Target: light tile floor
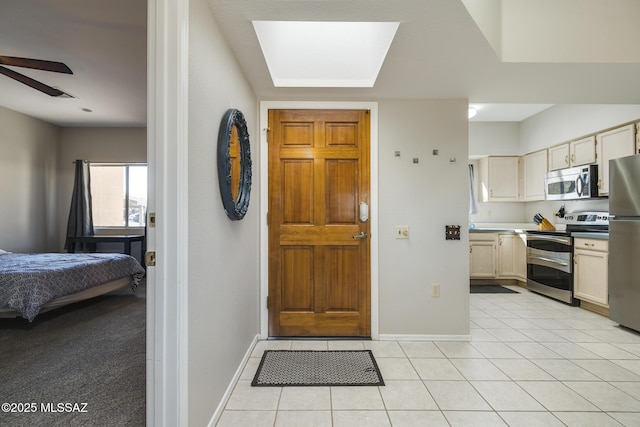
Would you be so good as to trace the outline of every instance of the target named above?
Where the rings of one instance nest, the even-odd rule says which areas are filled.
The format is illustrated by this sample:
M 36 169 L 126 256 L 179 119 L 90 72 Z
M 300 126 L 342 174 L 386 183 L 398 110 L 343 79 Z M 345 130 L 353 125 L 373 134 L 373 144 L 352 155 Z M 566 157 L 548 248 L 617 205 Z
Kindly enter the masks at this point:
M 471 294 L 471 342 L 327 341 L 262 341 L 258 343 L 218 422 L 218 427 L 257 426 L 282 427 L 330 426 L 344 427 L 487 426 L 580 426 L 640 426 L 640 335 L 620 327 L 603 316 L 563 304 L 519 288 L 520 294 Z M 381 387 L 250 387 L 264 349 L 372 349 L 387 386 Z

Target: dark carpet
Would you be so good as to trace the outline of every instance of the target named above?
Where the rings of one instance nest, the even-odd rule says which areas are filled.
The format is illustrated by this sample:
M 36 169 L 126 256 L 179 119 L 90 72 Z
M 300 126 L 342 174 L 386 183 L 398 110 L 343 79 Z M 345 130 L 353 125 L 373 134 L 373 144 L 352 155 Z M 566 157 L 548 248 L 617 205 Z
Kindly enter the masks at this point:
M 32 412 L 12 413 L 0 412 L 0 426 L 144 426 L 146 418 L 146 331 L 146 308 L 144 280 L 135 294 L 128 288 L 111 295 L 98 297 L 40 315 L 31 323 L 23 319 L 0 319 L 0 403 L 28 404 Z
M 322 351 L 268 350 L 264 353 L 251 386 L 380 386 L 385 384 L 371 350 Z
M 475 294 L 489 293 L 493 294 L 498 293 L 503 294 L 520 293 L 516 291 L 505 287 L 500 285 L 470 285 L 470 293 Z

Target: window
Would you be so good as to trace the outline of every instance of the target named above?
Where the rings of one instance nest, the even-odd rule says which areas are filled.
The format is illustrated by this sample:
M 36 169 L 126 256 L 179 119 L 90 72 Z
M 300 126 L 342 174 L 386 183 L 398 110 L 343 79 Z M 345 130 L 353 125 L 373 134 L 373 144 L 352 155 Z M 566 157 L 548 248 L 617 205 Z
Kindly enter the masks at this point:
M 93 220 L 95 227 L 143 227 L 146 223 L 147 201 L 147 164 L 108 164 L 92 163 L 90 167 Z

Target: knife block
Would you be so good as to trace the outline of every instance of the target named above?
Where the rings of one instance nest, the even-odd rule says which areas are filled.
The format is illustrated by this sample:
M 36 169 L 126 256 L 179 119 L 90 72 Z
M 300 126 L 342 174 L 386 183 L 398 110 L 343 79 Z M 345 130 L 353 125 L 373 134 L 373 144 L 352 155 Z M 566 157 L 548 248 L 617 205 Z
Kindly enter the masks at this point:
M 556 229 L 554 225 L 550 223 L 547 219 L 543 219 L 541 223 L 538 226 L 538 230 L 545 231 L 555 231 Z

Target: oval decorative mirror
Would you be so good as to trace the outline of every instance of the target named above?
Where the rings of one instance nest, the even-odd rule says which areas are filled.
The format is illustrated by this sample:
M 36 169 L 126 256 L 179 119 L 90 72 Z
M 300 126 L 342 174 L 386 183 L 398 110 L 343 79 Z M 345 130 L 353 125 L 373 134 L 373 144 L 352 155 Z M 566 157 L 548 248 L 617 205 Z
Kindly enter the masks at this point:
M 249 136 L 245 119 L 241 111 L 234 109 L 229 109 L 222 118 L 218 138 L 217 165 L 220 191 L 224 208 L 228 217 L 233 220 L 240 220 L 246 215 L 250 199 L 252 167 Z

